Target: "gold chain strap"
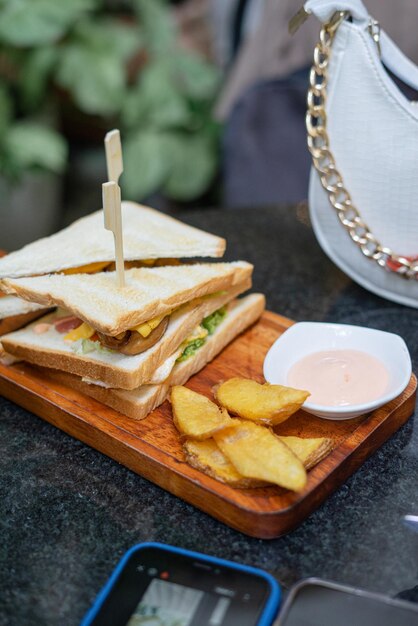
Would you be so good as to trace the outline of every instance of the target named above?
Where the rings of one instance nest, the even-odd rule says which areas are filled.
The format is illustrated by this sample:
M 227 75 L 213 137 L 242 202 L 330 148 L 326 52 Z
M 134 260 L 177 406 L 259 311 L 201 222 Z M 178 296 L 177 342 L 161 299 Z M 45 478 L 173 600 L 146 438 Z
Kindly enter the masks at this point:
M 334 159 L 329 143 L 329 139 L 326 128 L 327 121 L 325 108 L 328 77 L 328 68 L 334 36 L 339 26 L 346 16 L 346 12 L 336 12 L 330 21 L 321 28 L 319 41 L 315 47 L 313 65 L 310 71 L 306 120 L 308 147 L 312 157 L 313 164 L 319 175 L 322 186 L 327 193 L 329 200 L 339 219 L 353 241 L 360 249 L 364 256 L 375 261 L 378 265 L 407 279 L 418 279 L 418 259 L 411 260 L 396 254 L 381 244 L 372 233 L 353 204 Z

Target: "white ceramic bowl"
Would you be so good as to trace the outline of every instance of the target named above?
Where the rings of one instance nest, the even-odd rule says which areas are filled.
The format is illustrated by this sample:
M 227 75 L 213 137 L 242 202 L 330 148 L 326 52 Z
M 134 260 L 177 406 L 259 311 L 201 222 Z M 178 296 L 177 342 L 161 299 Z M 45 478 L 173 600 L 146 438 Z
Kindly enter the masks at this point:
M 342 419 L 353 418 L 376 409 L 398 396 L 406 387 L 410 379 L 412 369 L 410 356 L 404 340 L 398 335 L 391 333 L 359 326 L 312 322 L 301 322 L 293 325 L 281 335 L 271 347 L 264 360 L 264 376 L 267 382 L 274 384 L 288 385 L 287 378 L 289 370 L 297 361 L 314 352 L 338 349 L 359 350 L 367 353 L 383 362 L 389 373 L 389 381 L 386 393 L 373 401 L 345 406 L 328 406 L 316 404 L 306 401 L 302 407 L 305 411 L 326 419 Z

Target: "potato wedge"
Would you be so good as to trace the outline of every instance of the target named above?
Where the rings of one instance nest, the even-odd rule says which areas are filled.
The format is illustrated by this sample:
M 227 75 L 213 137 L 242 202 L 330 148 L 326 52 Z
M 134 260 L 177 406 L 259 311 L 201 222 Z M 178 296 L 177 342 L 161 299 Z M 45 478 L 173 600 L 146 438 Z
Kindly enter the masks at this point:
M 333 447 L 333 439 L 323 437 L 319 438 L 303 438 L 292 436 L 279 436 L 278 438 L 289 447 L 292 451 L 302 462 L 306 470 L 310 469 L 326 456 L 327 456 Z
M 214 438 L 220 449 L 235 467 L 237 471 L 245 477 L 269 482 L 294 491 L 299 491 L 303 489 L 307 480 L 307 475 L 302 463 L 298 458 L 271 430 L 260 425 L 249 421 L 239 423 L 215 433 Z
M 187 440 L 183 445 L 183 449 L 185 453 L 187 462 L 193 467 L 199 470 L 221 482 L 235 488 L 244 488 L 268 486 L 267 482 L 244 477 L 237 471 L 233 465 L 222 452 L 213 439 L 207 439 L 203 441 Z
M 178 430 L 184 435 L 194 439 L 201 440 L 209 438 L 219 430 L 233 423 L 226 410 L 221 408 L 204 396 L 189 389 L 183 386 L 173 386 L 171 392 L 171 398 L 174 422 Z
M 268 486 L 268 482 L 244 477 L 236 470 L 234 466 L 222 452 L 212 437 L 203 441 L 189 440 L 183 444 L 187 462 L 192 466 L 217 480 L 234 488 L 252 488 Z M 299 437 L 287 436 L 277 437 L 290 448 L 303 464 L 307 471 L 315 465 L 331 451 L 333 443 L 332 439 L 324 438 L 311 438 L 303 439 Z
M 258 423 L 268 425 L 276 425 L 284 421 L 299 409 L 310 394 L 309 392 L 279 385 L 261 384 L 249 379 L 231 378 L 215 388 L 215 396 L 220 405 L 224 407 L 231 413 Z

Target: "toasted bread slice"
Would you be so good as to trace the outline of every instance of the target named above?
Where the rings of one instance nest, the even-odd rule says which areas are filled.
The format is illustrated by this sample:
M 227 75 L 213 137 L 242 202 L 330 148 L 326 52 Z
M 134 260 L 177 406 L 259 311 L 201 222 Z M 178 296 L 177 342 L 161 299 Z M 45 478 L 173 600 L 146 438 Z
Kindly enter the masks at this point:
M 41 305 L 35 303 L 31 303 L 14 296 L 4 296 L 0 298 L 0 336 L 18 329 L 41 316 L 45 314 L 45 308 Z
M 221 307 L 252 285 L 248 279 L 226 292 L 203 300 L 198 304 L 192 302 L 179 309 L 172 314 L 166 331 L 160 341 L 143 353 L 133 356 L 129 356 L 113 351 L 101 351 L 95 350 L 86 354 L 77 354 L 74 350 L 74 344 L 64 342 L 64 335 L 57 332 L 53 325 L 47 333 L 37 334 L 35 330 L 37 322 L 23 329 L 2 337 L 2 344 L 7 353 L 42 366 L 62 370 L 98 381 L 112 387 L 127 389 L 134 389 L 148 381 L 155 371 L 180 345 L 200 323 L 202 319 Z M 38 322 L 47 323 L 54 322 L 57 312 L 43 318 Z
M 55 234 L 32 243 L 0 259 L 0 277 L 20 277 L 51 273 L 99 262 L 114 262 L 114 245 L 112 233 L 104 229 L 102 211 L 97 211 L 77 221 Z M 170 258 L 222 257 L 226 244 L 224 239 L 185 224 L 175 219 L 150 208 L 131 202 L 122 202 L 122 220 L 125 261 L 134 260 Z
M 164 402 L 168 395 L 171 386 L 185 384 L 189 378 L 201 370 L 205 365 L 211 361 L 235 338 L 260 317 L 265 307 L 265 297 L 261 294 L 251 294 L 242 298 L 229 303 L 227 316 L 205 343 L 193 356 L 186 360 L 175 364 L 169 377 L 164 383 L 157 385 L 143 385 L 131 391 L 104 388 L 99 386 L 85 383 L 79 377 L 55 370 L 43 370 L 46 375 L 73 388 L 134 419 L 140 420 L 144 418 L 155 408 Z
M 229 290 L 251 277 L 253 268 L 251 264 L 241 261 L 230 263 L 215 263 L 130 269 L 125 272 L 125 287 L 117 287 L 116 272 L 103 272 L 95 274 L 53 275 L 1 280 L 5 291 L 44 306 L 60 306 L 86 322 L 98 331 L 110 335 L 116 335 L 173 309 L 193 299 L 220 291 Z

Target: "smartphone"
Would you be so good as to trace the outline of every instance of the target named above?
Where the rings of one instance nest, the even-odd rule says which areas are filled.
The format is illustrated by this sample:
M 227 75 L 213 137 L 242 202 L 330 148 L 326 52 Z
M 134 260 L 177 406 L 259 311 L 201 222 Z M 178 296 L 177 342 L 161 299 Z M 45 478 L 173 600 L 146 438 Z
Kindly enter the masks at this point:
M 361 589 L 349 587 L 316 578 L 309 578 L 298 583 L 291 589 L 284 603 L 275 626 L 405 626 L 416 626 L 418 622 L 418 606 L 408 602 L 369 592 Z
M 107 583 L 99 594 L 94 605 L 83 620 L 80 626 L 271 626 L 279 608 L 281 593 L 278 583 L 272 576 L 262 570 L 160 543 L 145 543 L 134 546 L 124 555 Z

